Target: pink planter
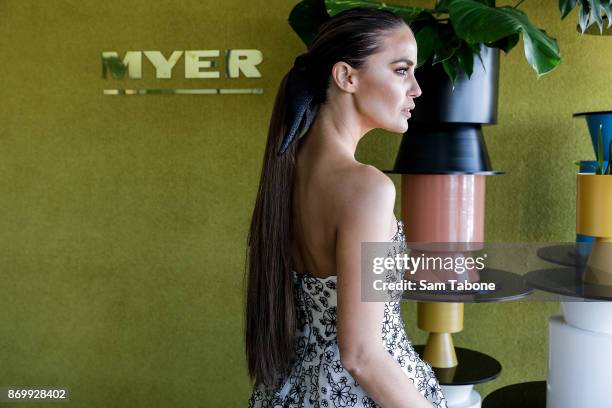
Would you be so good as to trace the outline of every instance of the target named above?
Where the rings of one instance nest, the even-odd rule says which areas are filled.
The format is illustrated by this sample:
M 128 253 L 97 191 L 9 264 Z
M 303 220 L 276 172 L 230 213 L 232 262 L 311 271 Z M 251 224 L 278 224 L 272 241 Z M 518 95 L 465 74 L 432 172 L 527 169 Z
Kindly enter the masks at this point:
M 413 251 L 411 257 L 422 253 L 426 256 L 446 257 L 471 256 L 470 251 L 482 249 L 484 240 L 485 184 L 485 175 L 424 175 L 402 174 L 402 218 L 406 227 L 404 231 L 406 240 Z M 407 279 L 417 281 L 421 279 L 431 282 L 445 282 L 451 279 L 467 282 L 479 282 L 480 278 L 478 271 L 471 269 L 460 275 L 452 271 L 434 270 L 423 268 L 406 277 Z M 445 245 L 428 245 L 424 243 L 445 243 Z M 422 242 L 424 245 L 414 245 L 415 242 Z
M 485 175 L 424 175 L 402 174 L 402 217 L 407 227 L 405 233 L 407 242 L 473 242 L 480 243 L 484 242 L 485 182 Z

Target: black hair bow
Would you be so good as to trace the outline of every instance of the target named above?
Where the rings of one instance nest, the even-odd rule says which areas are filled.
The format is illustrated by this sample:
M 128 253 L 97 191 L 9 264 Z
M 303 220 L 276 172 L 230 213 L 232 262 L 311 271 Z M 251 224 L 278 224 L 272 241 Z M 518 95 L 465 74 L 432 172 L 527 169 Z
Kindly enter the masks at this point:
M 282 155 L 297 135 L 297 139 L 303 137 L 313 121 L 318 109 L 318 104 L 315 100 L 315 94 L 308 73 L 309 59 L 307 54 L 302 54 L 295 59 L 294 64 L 288 75 L 286 86 L 286 92 L 287 114 L 290 119 L 290 125 L 287 129 L 280 147 L 277 153 L 278 156 Z

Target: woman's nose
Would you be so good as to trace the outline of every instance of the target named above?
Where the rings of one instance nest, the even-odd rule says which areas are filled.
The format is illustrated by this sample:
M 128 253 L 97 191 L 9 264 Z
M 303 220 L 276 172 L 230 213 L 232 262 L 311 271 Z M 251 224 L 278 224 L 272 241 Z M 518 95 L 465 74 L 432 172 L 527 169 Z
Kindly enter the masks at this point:
M 413 86 L 412 85 L 411 90 L 410 97 L 411 95 L 414 99 L 415 98 L 419 97 L 422 93 L 422 91 L 418 83 L 415 78 L 415 80 Z

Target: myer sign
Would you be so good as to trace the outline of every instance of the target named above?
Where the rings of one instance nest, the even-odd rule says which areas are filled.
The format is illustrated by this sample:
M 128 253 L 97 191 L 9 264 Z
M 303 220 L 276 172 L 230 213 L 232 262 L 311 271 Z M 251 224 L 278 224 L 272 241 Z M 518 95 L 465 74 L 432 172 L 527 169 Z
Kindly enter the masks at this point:
M 217 68 L 217 60 L 220 55 L 220 50 L 189 50 L 185 51 L 175 51 L 167 58 L 159 51 L 128 51 L 121 57 L 117 51 L 102 51 L 102 78 L 107 79 L 111 78 L 120 80 L 126 77 L 130 79 L 142 79 L 142 72 L 143 56 L 155 68 L 155 77 L 159 79 L 168 79 L 182 75 L 188 79 L 209 79 L 220 78 L 220 72 Z M 224 78 L 238 78 L 242 76 L 248 78 L 260 78 L 261 74 L 257 67 L 263 60 L 263 55 L 261 51 L 254 49 L 231 49 L 225 51 L 224 57 L 225 63 Z M 261 93 L 263 93 L 263 89 L 243 89 L 197 88 L 195 89 L 159 89 L 155 90 L 105 89 L 104 93 L 109 95 L 130 94 L 157 94 L 161 93 L 180 94 Z M 182 73 L 177 64 L 182 58 L 183 68 Z

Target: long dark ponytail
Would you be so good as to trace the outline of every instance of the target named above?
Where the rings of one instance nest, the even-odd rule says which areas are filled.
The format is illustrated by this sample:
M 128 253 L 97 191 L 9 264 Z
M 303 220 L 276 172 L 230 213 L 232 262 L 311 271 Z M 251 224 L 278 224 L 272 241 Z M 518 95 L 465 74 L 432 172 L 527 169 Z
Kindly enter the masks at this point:
M 296 311 L 292 271 L 293 267 L 290 251 L 293 229 L 293 187 L 295 174 L 298 142 L 291 143 L 283 155 L 277 156 L 277 151 L 281 145 L 292 120 L 288 113 L 287 82 L 291 76 L 288 72 L 282 80 L 276 96 L 270 122 L 257 195 L 247 241 L 246 273 L 247 283 L 245 333 L 246 338 L 245 347 L 249 374 L 252 380 L 270 386 L 276 386 L 288 375 L 295 357 Z M 368 56 L 379 51 L 382 45 L 380 34 L 406 24 L 401 18 L 388 11 L 360 7 L 341 12 L 321 25 L 314 40 L 305 56 L 308 62 L 307 74 L 318 104 L 324 104 L 332 66 L 339 61 L 343 61 L 358 69 L 363 66 Z

